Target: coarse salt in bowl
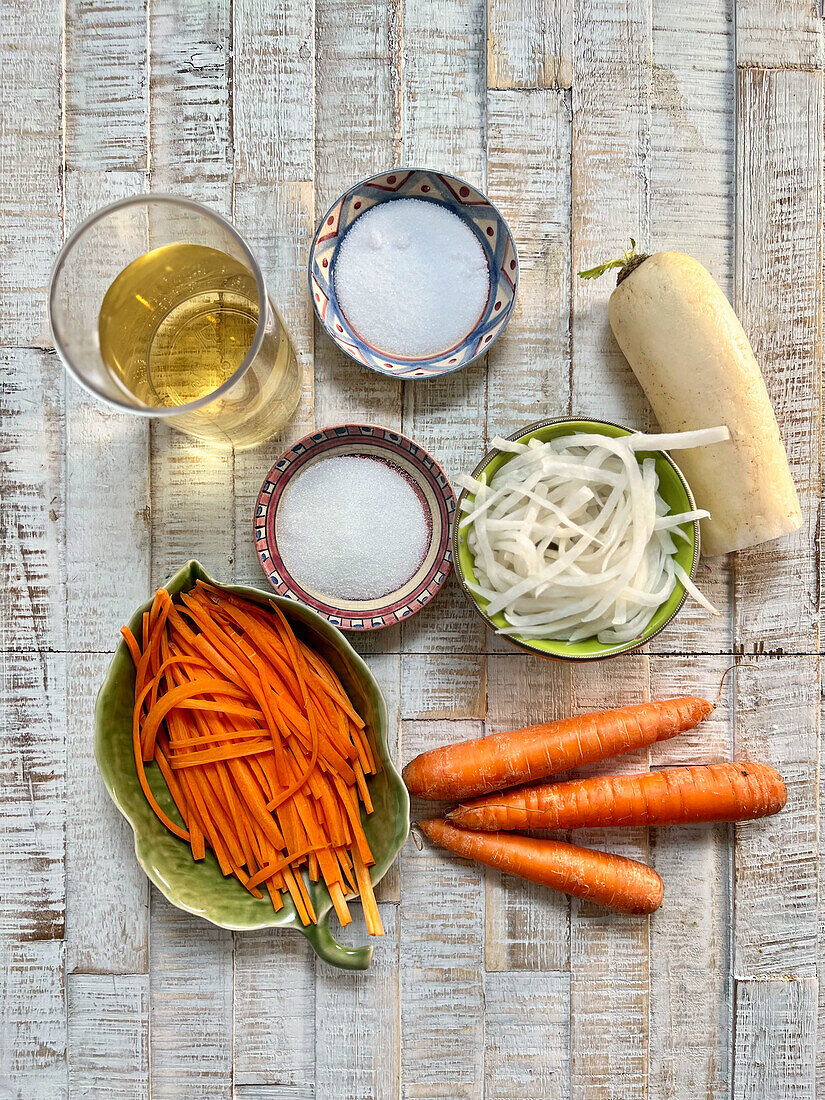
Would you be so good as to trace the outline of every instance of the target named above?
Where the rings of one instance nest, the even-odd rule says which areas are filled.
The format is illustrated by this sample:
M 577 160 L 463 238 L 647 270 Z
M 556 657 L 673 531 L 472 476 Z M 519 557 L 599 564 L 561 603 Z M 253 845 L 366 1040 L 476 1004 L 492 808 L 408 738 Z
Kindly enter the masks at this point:
M 518 281 L 518 260 L 514 240 L 501 214 L 480 191 L 455 176 L 421 169 L 397 169 L 357 183 L 335 202 L 319 224 L 309 255 L 310 291 L 315 311 L 328 335 L 350 358 L 380 373 L 410 380 L 428 378 L 458 370 L 486 352 L 506 326 L 514 306 Z M 392 211 L 381 209 L 398 200 L 412 200 L 395 206 Z M 438 254 L 438 264 L 427 263 L 430 256 Z
M 457 501 L 443 469 L 422 447 L 401 434 L 378 426 L 346 423 L 309 434 L 286 452 L 267 474 L 255 507 L 255 540 L 261 565 L 276 592 L 307 604 L 343 630 L 366 631 L 393 625 L 416 613 L 436 595 L 452 568 L 451 527 Z

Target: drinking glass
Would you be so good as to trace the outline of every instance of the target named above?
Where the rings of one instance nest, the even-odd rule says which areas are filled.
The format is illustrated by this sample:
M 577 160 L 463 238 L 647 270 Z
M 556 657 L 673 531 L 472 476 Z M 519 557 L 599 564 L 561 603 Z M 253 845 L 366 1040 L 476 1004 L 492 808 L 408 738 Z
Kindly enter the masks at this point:
M 72 232 L 57 258 L 50 285 L 49 314 L 56 349 L 68 371 L 92 394 L 119 409 L 142 416 L 162 418 L 188 434 L 210 442 L 240 448 L 253 446 L 280 433 L 295 411 L 300 397 L 301 375 L 299 363 L 284 323 L 268 296 L 262 272 L 246 242 L 229 222 L 203 205 L 184 198 L 155 194 L 130 197 L 101 209 Z

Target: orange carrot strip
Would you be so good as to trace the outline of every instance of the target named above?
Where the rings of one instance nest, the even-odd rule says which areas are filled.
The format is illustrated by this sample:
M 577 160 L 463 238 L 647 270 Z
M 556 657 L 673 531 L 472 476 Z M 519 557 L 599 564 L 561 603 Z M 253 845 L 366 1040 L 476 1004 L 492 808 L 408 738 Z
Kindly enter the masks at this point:
M 357 881 L 368 932 L 372 936 L 383 936 L 383 927 L 379 911 L 376 903 L 371 879 L 367 869 L 358 852 L 355 848 L 352 853 L 352 857 Z
M 663 898 L 663 882 L 653 869 L 632 859 L 552 840 L 545 840 L 508 833 L 485 833 L 460 829 L 441 819 L 418 821 L 418 827 L 432 842 L 457 854 L 550 888 L 629 914 L 648 914 L 659 908 Z
M 332 775 L 338 791 L 340 800 L 343 804 L 352 829 L 354 842 L 364 861 L 368 866 L 375 862 L 361 824 L 360 819 L 355 803 L 351 800 L 349 792 L 344 783 L 337 775 Z
M 215 747 L 201 751 L 176 754 L 171 761 L 171 768 L 179 769 L 249 756 L 271 751 L 271 744 L 267 741 L 255 741 L 257 742 Z
M 186 841 L 190 841 L 190 835 L 188 831 L 181 828 L 173 822 L 158 804 L 150 787 L 145 773 L 141 750 L 139 723 L 140 708 L 144 698 L 150 688 L 148 684 L 142 694 L 138 698 L 135 705 L 133 720 L 133 747 L 137 772 L 140 784 L 146 798 L 156 815 L 161 821 L 173 834 Z
M 141 661 L 141 651 L 138 643 L 131 631 L 126 625 L 121 628 L 121 633 L 127 646 L 136 669 Z
M 366 811 L 369 814 L 373 812 L 373 806 L 362 767 L 360 761 L 355 765 L 355 772 L 357 788 Z
M 697 725 L 712 712 L 713 706 L 704 699 L 689 697 L 652 702 L 589 714 L 441 747 L 419 755 L 404 768 L 404 779 L 411 792 L 422 797 L 442 799 L 472 798 L 500 788 L 533 782 L 581 765 L 605 759 L 676 735 Z
M 352 922 L 352 918 L 346 903 L 341 886 L 340 882 L 335 882 L 328 886 L 329 894 L 334 906 L 336 914 L 342 927 L 346 926 Z
M 313 848 L 308 847 L 298 852 L 292 853 L 273 863 L 266 864 L 254 875 L 250 879 L 250 884 L 256 886 L 260 884 L 297 860 L 313 852 Z

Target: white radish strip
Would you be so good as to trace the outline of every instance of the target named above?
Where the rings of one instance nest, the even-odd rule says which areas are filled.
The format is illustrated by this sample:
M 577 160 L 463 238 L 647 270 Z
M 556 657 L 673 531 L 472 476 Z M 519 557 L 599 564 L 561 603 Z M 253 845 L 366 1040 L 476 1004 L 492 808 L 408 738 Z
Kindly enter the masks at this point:
M 725 426 L 715 427 L 680 433 L 667 433 L 653 434 L 635 433 L 627 438 L 628 443 L 632 450 L 666 450 L 687 449 L 719 443 L 730 439 L 730 430 Z

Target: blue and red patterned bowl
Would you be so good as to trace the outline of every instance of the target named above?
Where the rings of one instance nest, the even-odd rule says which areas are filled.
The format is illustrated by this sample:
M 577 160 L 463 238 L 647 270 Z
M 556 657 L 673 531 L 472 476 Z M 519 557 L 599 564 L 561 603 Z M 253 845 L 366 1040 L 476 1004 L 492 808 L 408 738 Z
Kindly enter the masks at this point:
M 315 312 L 326 332 L 342 351 L 355 361 L 379 373 L 408 380 L 425 379 L 459 370 L 486 352 L 507 325 L 515 302 L 519 272 L 516 248 L 508 226 L 495 206 L 478 190 L 459 178 L 443 173 L 420 169 L 396 169 L 359 182 L 344 193 L 326 213 L 315 234 L 309 257 L 309 286 Z M 409 359 L 386 355 L 364 342 L 351 327 L 337 302 L 333 275 L 338 248 L 348 229 L 359 216 L 378 204 L 400 198 L 414 198 L 437 203 L 458 216 L 473 230 L 483 247 L 491 276 L 490 294 L 480 320 L 459 345 L 434 357 Z
M 394 625 L 413 615 L 433 599 L 444 583 L 452 567 L 451 528 L 456 506 L 455 494 L 442 468 L 426 450 L 405 436 L 384 427 L 362 424 L 343 424 L 314 432 L 301 439 L 276 462 L 265 479 L 255 507 L 254 525 L 256 548 L 264 571 L 276 593 L 299 601 L 314 609 L 341 630 L 368 631 Z M 277 547 L 277 523 L 279 502 L 290 480 L 314 462 L 334 455 L 375 458 L 387 462 L 399 470 L 416 490 L 426 515 L 430 534 L 427 551 L 419 567 L 407 583 L 396 591 L 373 600 L 331 602 L 328 596 L 301 585 L 286 569 Z

